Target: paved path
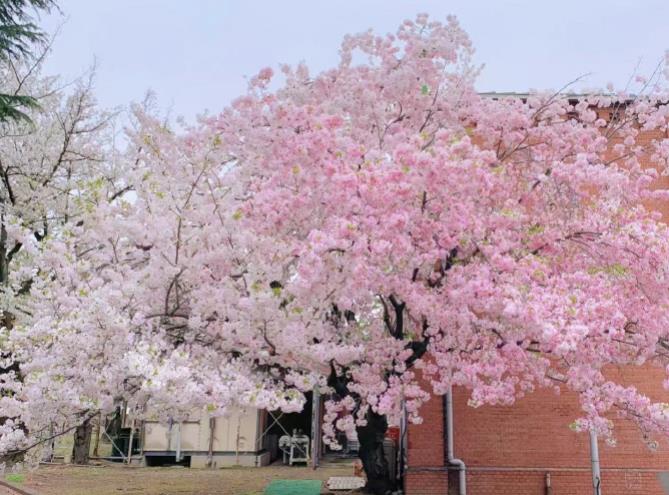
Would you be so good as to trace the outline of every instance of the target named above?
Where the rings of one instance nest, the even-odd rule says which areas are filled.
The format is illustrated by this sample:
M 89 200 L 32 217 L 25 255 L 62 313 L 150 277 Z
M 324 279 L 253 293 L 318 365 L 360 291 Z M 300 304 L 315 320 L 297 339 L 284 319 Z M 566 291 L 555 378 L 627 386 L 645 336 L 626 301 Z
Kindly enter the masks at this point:
M 0 495 L 36 495 L 32 493 L 25 490 L 11 485 L 3 481 L 0 481 Z

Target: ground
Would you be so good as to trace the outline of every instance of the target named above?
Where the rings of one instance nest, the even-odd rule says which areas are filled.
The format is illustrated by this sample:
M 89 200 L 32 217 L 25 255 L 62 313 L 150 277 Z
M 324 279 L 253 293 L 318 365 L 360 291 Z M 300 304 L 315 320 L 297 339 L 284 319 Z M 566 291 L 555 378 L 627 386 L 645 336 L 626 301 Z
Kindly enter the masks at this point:
M 245 468 L 239 467 L 214 470 L 205 470 L 176 467 L 145 468 L 114 465 L 79 467 L 65 465 L 55 465 L 41 466 L 36 471 L 25 475 L 25 480 L 17 484 L 24 490 L 34 495 L 124 495 L 128 494 L 141 495 L 260 495 L 269 482 L 276 479 L 317 479 L 325 481 L 332 476 L 353 476 L 353 465 L 349 462 L 344 464 L 330 464 L 316 470 L 308 467 L 289 467 L 278 465 L 259 468 Z M 6 495 L 2 490 L 0 486 L 0 495 Z

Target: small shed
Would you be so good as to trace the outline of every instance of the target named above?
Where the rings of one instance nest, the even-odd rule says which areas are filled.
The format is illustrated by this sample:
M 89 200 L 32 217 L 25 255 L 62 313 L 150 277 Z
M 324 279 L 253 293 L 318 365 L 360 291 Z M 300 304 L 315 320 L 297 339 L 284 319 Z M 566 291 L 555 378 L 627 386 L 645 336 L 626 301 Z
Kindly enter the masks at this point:
M 166 425 L 156 421 L 144 421 L 141 426 L 141 443 L 144 462 L 147 466 L 183 462 L 195 468 L 211 467 L 212 468 L 236 465 L 249 466 L 264 466 L 271 462 L 271 453 L 264 438 L 264 434 L 268 415 L 266 411 L 255 409 L 238 409 L 223 417 L 210 418 L 204 414 L 193 413 L 186 421 L 172 422 Z

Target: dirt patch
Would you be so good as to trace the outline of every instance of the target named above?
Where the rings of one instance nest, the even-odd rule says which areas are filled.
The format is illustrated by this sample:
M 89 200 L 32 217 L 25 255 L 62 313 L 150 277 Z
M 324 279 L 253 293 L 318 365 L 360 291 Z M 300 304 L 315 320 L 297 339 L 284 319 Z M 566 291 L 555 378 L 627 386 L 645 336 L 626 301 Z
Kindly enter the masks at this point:
M 215 470 L 204 470 L 175 467 L 146 468 L 121 466 L 112 464 L 99 467 L 51 466 L 43 466 L 34 472 L 26 474 L 26 478 L 20 487 L 37 495 L 238 495 L 260 495 L 269 482 L 276 479 L 317 479 L 325 482 L 330 476 L 350 476 L 354 473 L 352 466 L 348 464 L 327 465 L 316 470 L 308 467 L 290 467 L 279 465 L 257 468 L 234 467 Z

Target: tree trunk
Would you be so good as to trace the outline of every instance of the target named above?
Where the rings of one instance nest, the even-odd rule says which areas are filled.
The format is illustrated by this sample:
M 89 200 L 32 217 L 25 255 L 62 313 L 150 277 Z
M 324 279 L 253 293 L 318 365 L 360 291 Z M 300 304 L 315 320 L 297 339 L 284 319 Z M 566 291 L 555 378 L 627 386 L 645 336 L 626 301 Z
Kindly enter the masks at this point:
M 96 417 L 95 428 L 95 440 L 93 452 L 93 456 L 98 457 L 99 455 L 99 443 L 100 439 L 101 429 L 102 417 L 100 412 Z
M 385 495 L 392 492 L 395 488 L 394 483 L 390 478 L 388 462 L 385 455 L 383 444 L 388 425 L 385 416 L 379 415 L 370 410 L 367 414 L 367 425 L 357 427 L 357 432 L 359 444 L 359 456 L 362 462 L 367 479 L 366 491 L 378 495 Z
M 92 424 L 89 418 L 76 428 L 74 435 L 74 441 L 72 453 L 72 464 L 88 464 L 90 447 L 92 432 Z

